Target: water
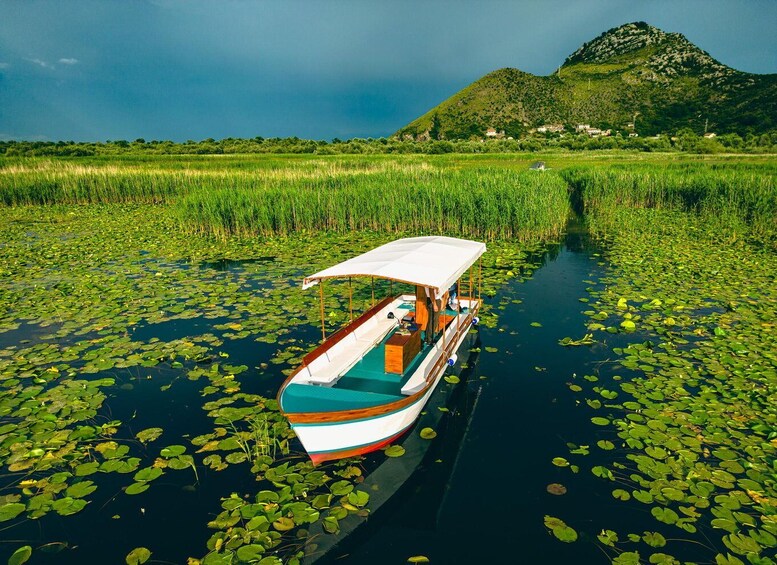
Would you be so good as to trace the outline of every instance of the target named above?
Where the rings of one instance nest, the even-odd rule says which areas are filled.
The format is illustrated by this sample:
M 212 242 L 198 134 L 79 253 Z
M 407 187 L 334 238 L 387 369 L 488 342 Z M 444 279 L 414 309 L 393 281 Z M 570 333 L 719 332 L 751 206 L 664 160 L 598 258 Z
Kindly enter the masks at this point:
M 593 517 L 599 522 L 622 525 L 632 519 L 624 513 L 624 504 L 612 499 L 609 487 L 586 470 L 594 463 L 596 439 L 608 437 L 589 422 L 593 411 L 577 404 L 584 399 L 570 390 L 566 384 L 588 372 L 607 378 L 598 367 L 614 344 L 559 348 L 558 341 L 564 337 L 581 338 L 588 318 L 580 312 L 587 308 L 578 300 L 588 295 L 586 289 L 603 271 L 582 238 L 570 235 L 563 245 L 546 253 L 542 266 L 528 282 L 507 284 L 490 302 L 508 304 L 499 314 L 499 327 L 481 329 L 481 344 L 499 349 L 496 353 L 482 353 L 479 363 L 474 380 L 483 385 L 457 454 L 443 461 L 450 478 L 442 485 L 434 475 L 423 478 L 394 510 L 374 519 L 379 525 L 327 557 L 330 563 L 403 563 L 412 555 L 425 555 L 434 563 L 573 563 L 604 562 L 605 558 L 593 543 L 564 544 L 555 539 L 542 524 L 544 515 L 558 516 L 574 527 L 586 528 Z M 576 476 L 569 469 L 556 467 L 550 461 L 557 456 L 569 457 L 567 442 L 595 445 Z M 548 483 L 566 483 L 570 490 L 562 497 L 546 492 Z
M 607 560 L 594 543 L 563 544 L 551 536 L 543 525 L 543 515 L 559 516 L 579 532 L 590 529 L 591 522 L 615 528 L 633 521 L 635 532 L 656 526 L 639 508 L 613 500 L 610 486 L 589 473 L 596 463 L 596 439 L 613 439 L 612 433 L 590 424 L 592 413 L 581 396 L 570 391 L 567 384 L 585 374 L 598 374 L 605 387 L 613 376 L 611 365 L 601 365 L 622 337 L 610 335 L 608 343 L 587 347 L 560 347 L 557 342 L 564 337 L 581 338 L 589 319 L 580 312 L 588 308 L 580 300 L 603 271 L 585 237 L 575 233 L 538 259 L 541 264 L 530 280 L 509 282 L 488 302 L 499 309 L 498 328 L 481 328 L 479 339 L 482 350 L 456 409 L 417 474 L 361 529 L 321 560 L 339 563 L 404 563 L 411 555 L 425 555 L 435 563 L 541 562 L 602 563 Z M 31 540 L 33 547 L 52 541 L 67 541 L 71 548 L 48 558 L 36 551 L 37 563 L 122 562 L 128 550 L 141 545 L 154 551 L 153 558 L 177 564 L 206 553 L 205 543 L 212 533 L 206 524 L 220 509 L 220 497 L 256 491 L 256 483 L 245 466 L 232 466 L 218 474 L 198 465 L 199 483 L 190 470 L 166 472 L 146 493 L 131 497 L 120 492 L 128 478 L 111 474 L 92 477 L 99 487 L 87 508 L 74 516 L 60 517 L 53 513 L 38 522 L 25 522 L 4 537 Z M 201 382 L 191 382 L 169 367 L 118 372 L 117 384 L 133 383 L 133 390 L 113 390 L 101 413 L 101 419 L 118 419 L 128 424 L 121 437 L 128 438 L 145 427 L 163 426 L 165 435 L 142 455 L 141 469 L 151 464 L 160 447 L 208 432 L 212 424 L 202 409 Z M 255 342 L 253 337 L 225 341 L 220 349 L 229 355 L 229 363 L 247 365 L 250 369 L 239 376 L 243 391 L 272 397 L 283 379 L 284 364 L 260 372 L 256 366 L 271 357 L 277 346 Z M 209 333 L 213 325 L 227 320 L 198 318 L 138 326 L 131 331 L 132 340 L 146 341 L 155 336 L 164 341 Z M 300 326 L 287 336 L 312 345 L 318 338 L 317 327 Z M 567 442 L 594 446 L 584 463 L 570 456 Z M 551 465 L 557 455 L 582 464 L 580 474 Z M 546 493 L 548 483 L 564 483 L 570 490 L 564 497 Z M 208 266 L 235 273 L 246 265 L 228 263 Z M 158 390 L 173 379 L 175 383 L 168 392 Z

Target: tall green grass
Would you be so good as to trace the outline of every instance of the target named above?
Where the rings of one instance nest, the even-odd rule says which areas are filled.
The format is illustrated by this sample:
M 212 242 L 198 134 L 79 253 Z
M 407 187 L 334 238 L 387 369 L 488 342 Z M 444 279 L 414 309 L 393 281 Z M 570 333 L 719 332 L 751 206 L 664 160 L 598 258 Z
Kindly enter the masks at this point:
M 260 187 L 233 185 L 216 189 L 202 188 L 184 195 L 178 206 L 184 225 L 198 232 L 223 237 L 322 230 L 338 232 L 353 230 L 370 230 L 388 232 L 434 232 L 494 238 L 499 237 L 522 238 L 555 236 L 563 230 L 569 211 L 567 185 L 558 175 L 533 172 L 486 169 L 448 170 L 420 168 L 396 168 L 368 174 L 268 180 Z
M 573 189 L 575 199 L 584 214 L 603 228 L 616 228 L 623 218 L 621 211 L 625 209 L 658 209 L 690 213 L 730 235 L 738 233 L 762 239 L 773 239 L 777 230 L 777 166 L 770 164 L 752 166 L 745 164 L 718 166 L 692 164 L 656 166 L 658 165 L 619 165 L 606 168 L 576 167 L 565 170 L 562 174 Z
M 694 214 L 726 232 L 775 239 L 777 208 L 777 164 L 768 160 L 706 161 L 697 159 L 626 157 L 620 154 L 603 159 L 547 157 L 553 170 L 543 173 L 526 170 L 531 159 L 506 156 L 318 156 L 128 157 L 68 159 L 0 159 L 0 206 L 112 203 L 165 203 L 186 230 L 222 238 L 322 230 L 332 231 L 367 230 L 386 232 L 445 233 L 488 238 L 551 238 L 562 232 L 570 207 L 566 186 L 571 187 L 572 201 L 596 226 L 614 228 L 624 217 L 618 210 L 661 209 Z

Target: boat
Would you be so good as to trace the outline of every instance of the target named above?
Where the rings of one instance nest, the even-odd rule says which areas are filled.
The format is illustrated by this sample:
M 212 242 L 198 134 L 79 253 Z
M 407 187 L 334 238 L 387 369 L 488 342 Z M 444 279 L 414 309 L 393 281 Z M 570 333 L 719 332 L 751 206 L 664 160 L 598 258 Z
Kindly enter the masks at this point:
M 477 323 L 481 304 L 482 256 L 486 249 L 485 243 L 444 236 L 426 236 L 398 239 L 304 278 L 303 290 L 319 285 L 322 343 L 303 358 L 302 362 L 282 384 L 277 397 L 280 407 L 313 463 L 366 454 L 391 444 L 414 424 L 448 367 L 456 363 L 458 350 L 471 327 Z M 324 282 L 333 279 L 348 279 L 350 322 L 327 337 L 324 303 Z M 374 290 L 374 279 L 390 280 L 390 294 L 377 302 L 372 294 L 372 306 L 357 317 L 353 318 L 353 293 L 351 281 L 355 278 L 370 278 Z M 393 282 L 406 287 L 405 293 L 393 293 Z

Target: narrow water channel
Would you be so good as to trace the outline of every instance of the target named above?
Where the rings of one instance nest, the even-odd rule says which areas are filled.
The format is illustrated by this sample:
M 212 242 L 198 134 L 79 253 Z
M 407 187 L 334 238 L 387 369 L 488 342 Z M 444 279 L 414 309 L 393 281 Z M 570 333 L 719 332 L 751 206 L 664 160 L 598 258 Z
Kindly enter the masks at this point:
M 471 413 L 457 454 L 437 463 L 446 472 L 428 473 L 408 491 L 399 493 L 403 500 L 381 516 L 375 516 L 372 530 L 331 556 L 334 563 L 405 563 L 409 556 L 424 555 L 433 563 L 595 563 L 608 561 L 596 546 L 583 540 L 565 545 L 551 536 L 543 525 L 543 515 L 583 518 L 596 514 L 598 520 L 617 504 L 586 469 L 573 477 L 569 468 L 555 467 L 550 461 L 557 456 L 569 456 L 567 444 L 586 436 L 595 444 L 596 439 L 587 405 L 567 387 L 575 374 L 596 373 L 613 344 L 563 348 L 557 342 L 564 337 L 582 338 L 588 319 L 581 313 L 587 307 L 581 302 L 602 272 L 599 259 L 582 234 L 570 234 L 562 244 L 547 251 L 531 279 L 506 285 L 490 302 L 504 305 L 496 328 L 482 328 L 480 340 L 483 351 L 468 386 L 478 388 L 477 400 Z M 546 491 L 548 483 L 568 483 L 569 490 L 565 496 L 553 496 Z M 447 482 L 443 487 L 435 482 L 436 476 Z

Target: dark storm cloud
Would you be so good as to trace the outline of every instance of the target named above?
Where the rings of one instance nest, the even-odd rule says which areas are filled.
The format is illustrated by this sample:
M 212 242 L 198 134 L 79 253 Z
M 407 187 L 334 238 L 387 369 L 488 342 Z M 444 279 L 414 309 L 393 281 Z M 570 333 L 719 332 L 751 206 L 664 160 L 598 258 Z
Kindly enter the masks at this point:
M 0 1 L 0 137 L 92 140 L 145 138 L 178 140 L 228 137 L 289 136 L 320 138 L 387 135 L 489 71 L 508 66 L 536 74 L 550 74 L 571 52 L 606 29 L 631 21 L 644 20 L 667 31 L 678 31 L 727 65 L 751 72 L 775 72 L 777 2 L 579 0 L 495 2 L 368 2 L 364 1 L 200 2 L 179 1 L 131 2 L 108 1 L 28 2 Z

